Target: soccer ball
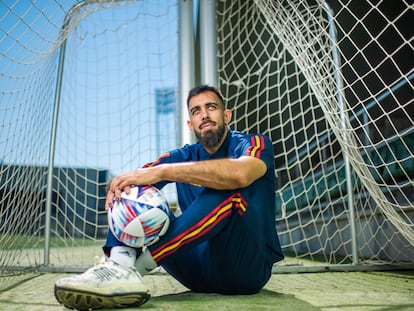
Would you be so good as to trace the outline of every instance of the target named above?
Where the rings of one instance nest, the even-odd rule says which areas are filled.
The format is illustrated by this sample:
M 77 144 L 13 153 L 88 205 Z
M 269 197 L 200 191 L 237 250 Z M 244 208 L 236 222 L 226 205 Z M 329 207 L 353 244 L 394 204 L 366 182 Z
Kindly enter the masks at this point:
M 108 221 L 110 229 L 117 239 L 126 245 L 136 248 L 150 245 L 158 241 L 159 237 L 165 234 L 169 226 L 170 220 L 173 216 L 170 211 L 168 203 L 165 197 L 157 188 L 150 186 L 137 186 L 131 188 L 130 194 L 122 193 L 120 200 L 114 200 L 113 207 L 108 210 Z

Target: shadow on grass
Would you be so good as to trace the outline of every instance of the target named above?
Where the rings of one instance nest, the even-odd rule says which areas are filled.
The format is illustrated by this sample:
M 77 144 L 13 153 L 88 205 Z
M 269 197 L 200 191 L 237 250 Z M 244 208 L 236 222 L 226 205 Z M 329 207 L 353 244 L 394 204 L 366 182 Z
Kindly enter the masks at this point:
M 176 310 L 195 311 L 212 310 L 216 311 L 231 310 L 237 310 L 241 311 L 248 310 L 302 310 L 311 311 L 320 309 L 306 302 L 296 298 L 292 295 L 287 295 L 264 289 L 257 294 L 253 295 L 231 295 L 205 294 L 195 293 L 190 291 L 176 294 L 165 295 L 151 298 L 146 304 L 139 308 L 143 310 Z
M 0 275 L 0 293 L 5 292 L 6 292 L 19 286 L 38 277 L 42 274 L 38 273 L 27 273 L 29 274 L 19 273 L 21 274 L 11 275 L 5 275 L 7 276 Z

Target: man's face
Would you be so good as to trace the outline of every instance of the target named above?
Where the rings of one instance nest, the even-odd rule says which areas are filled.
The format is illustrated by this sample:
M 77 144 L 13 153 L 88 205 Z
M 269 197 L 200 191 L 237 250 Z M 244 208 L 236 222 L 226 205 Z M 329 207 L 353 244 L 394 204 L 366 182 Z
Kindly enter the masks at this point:
M 216 152 L 221 145 L 227 133 L 227 125 L 231 118 L 231 114 L 230 110 L 224 108 L 223 104 L 214 92 L 205 92 L 192 97 L 189 103 L 189 112 L 190 120 L 188 121 L 188 125 L 195 134 L 204 148 L 209 152 L 212 153 Z

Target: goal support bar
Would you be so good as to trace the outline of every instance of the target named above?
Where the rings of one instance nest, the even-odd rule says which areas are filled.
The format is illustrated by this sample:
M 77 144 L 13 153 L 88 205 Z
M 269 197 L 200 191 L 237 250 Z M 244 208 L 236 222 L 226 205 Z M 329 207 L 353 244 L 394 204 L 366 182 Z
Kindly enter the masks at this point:
M 346 124 L 345 120 L 347 116 L 345 114 L 344 104 L 343 83 L 342 76 L 340 72 L 341 65 L 340 54 L 338 50 L 337 33 L 332 9 L 326 1 L 323 2 L 327 13 L 330 41 L 332 49 L 332 57 L 334 64 L 334 72 L 337 89 L 337 95 L 340 112 L 341 124 L 343 128 L 343 132 L 346 133 Z M 346 152 L 343 152 L 345 167 L 346 184 L 347 194 L 347 204 L 349 212 L 349 219 L 351 236 L 352 258 L 352 264 L 357 265 L 359 261 L 358 256 L 358 245 L 355 220 L 355 210 L 353 194 L 351 169 L 349 157 Z M 345 141 L 348 138 L 344 137 Z

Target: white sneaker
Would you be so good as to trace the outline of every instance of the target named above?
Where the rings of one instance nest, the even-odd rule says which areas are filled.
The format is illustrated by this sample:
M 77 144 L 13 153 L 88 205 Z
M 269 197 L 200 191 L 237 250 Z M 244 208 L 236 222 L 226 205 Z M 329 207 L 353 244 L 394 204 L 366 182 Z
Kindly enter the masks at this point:
M 104 308 L 140 306 L 150 299 L 150 291 L 143 283 L 141 276 L 137 272 L 135 268 L 127 268 L 119 265 L 111 261 L 105 261 L 89 269 L 82 274 L 63 278 L 56 281 L 54 291 L 56 299 L 67 308 L 73 309 L 86 310 Z

